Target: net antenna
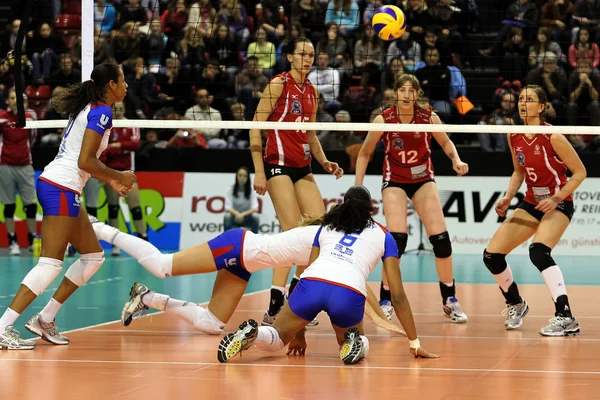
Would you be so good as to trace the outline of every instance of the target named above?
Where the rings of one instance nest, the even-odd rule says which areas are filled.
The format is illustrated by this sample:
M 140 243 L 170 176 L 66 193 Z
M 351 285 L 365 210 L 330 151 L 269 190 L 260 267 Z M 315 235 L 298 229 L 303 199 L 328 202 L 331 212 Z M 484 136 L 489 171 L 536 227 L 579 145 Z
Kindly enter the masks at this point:
M 14 67 L 16 72 L 15 77 L 15 90 L 17 94 L 16 98 L 17 104 L 17 122 L 15 127 L 19 128 L 23 128 L 26 126 L 26 122 L 23 96 L 18 94 L 23 94 L 25 89 L 22 72 L 22 49 L 25 36 L 29 26 L 31 12 L 33 8 L 33 0 L 25 0 L 25 4 L 24 11 L 21 17 L 21 23 L 16 38 L 14 51 L 10 51 L 2 62 L 3 63 L 14 57 Z

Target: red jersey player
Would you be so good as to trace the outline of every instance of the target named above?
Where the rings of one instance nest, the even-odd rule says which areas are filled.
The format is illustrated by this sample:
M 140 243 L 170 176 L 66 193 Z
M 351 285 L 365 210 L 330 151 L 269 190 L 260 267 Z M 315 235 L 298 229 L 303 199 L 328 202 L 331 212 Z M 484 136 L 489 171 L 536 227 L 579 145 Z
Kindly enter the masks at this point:
M 140 133 L 139 128 L 134 128 L 124 127 L 122 128 L 113 128 L 109 141 L 109 145 L 103 154 L 106 158 L 106 165 L 109 167 L 119 171 L 135 171 L 135 151 L 139 149 L 140 143 Z M 135 183 L 131 190 L 126 197 L 136 231 L 140 238 L 147 240 L 147 230 L 144 222 L 140 199 L 139 186 Z M 109 225 L 119 228 L 119 216 L 120 208 L 119 201 L 120 195 L 113 189 L 105 184 L 105 189 L 109 211 Z M 125 106 L 123 102 L 118 102 L 113 105 L 114 119 L 125 119 Z M 121 255 L 118 247 L 113 246 L 112 255 L 115 256 Z
M 503 218 L 512 200 L 525 179 L 527 188 L 526 197 L 502 224 L 493 237 L 484 253 L 484 262 L 497 281 L 506 300 L 507 306 L 506 330 L 517 329 L 522 325 L 522 320 L 529 310 L 528 304 L 520 295 L 510 267 L 505 260 L 506 255 L 534 235 L 533 242 L 529 247 L 529 253 L 532 263 L 539 269 L 555 303 L 555 317 L 550 320 L 550 325 L 541 328 L 540 334 L 546 336 L 562 336 L 580 333 L 579 324 L 573 316 L 561 270 L 551 256 L 551 252 L 568 226 L 573 215 L 574 209 L 572 194 L 586 177 L 586 170 L 577 154 L 565 137 L 560 134 L 509 134 L 508 141 L 513 158 L 514 171 L 505 195 L 496 205 L 496 213 Z M 518 104 L 520 115 L 526 126 L 549 125 L 541 120 L 548 99 L 542 87 L 529 85 L 520 94 Z M 568 168 L 572 173 L 571 179 L 567 181 L 566 172 Z
M 18 189 L 25 210 L 29 234 L 28 233 L 29 244 L 31 250 L 36 232 L 37 199 L 34 184 L 34 171 L 30 149 L 30 145 L 35 135 L 35 130 L 14 127 L 17 121 L 17 101 L 15 89 L 11 87 L 8 91 L 7 103 L 8 109 L 0 112 L 0 201 L 4 206 L 4 218 L 8 237 L 9 251 L 10 255 L 20 255 L 20 250 L 15 229 L 14 216 L 16 209 L 16 190 Z M 25 113 L 26 119 L 30 121 L 34 119 L 29 113 Z
M 263 156 L 261 130 L 250 130 L 250 144 L 255 172 L 254 188 L 259 195 L 264 195 L 268 190 L 282 230 L 286 231 L 298 226 L 304 215 L 318 217 L 326 213 L 322 198 L 311 171 L 311 160 L 314 156 L 325 170 L 339 178 L 343 175 L 342 169 L 335 163 L 328 161 L 317 138 L 315 131 L 299 130 L 269 130 L 266 148 Z M 314 47 L 308 39 L 296 38 L 289 43 L 284 51 L 291 66 L 291 71 L 274 77 L 264 91 L 255 113 L 254 121 L 303 122 L 315 122 L 318 105 L 318 94 L 316 88 L 306 78 L 314 61 Z M 284 303 L 284 294 L 290 269 L 274 270 L 269 310 L 265 314 L 263 323 L 271 325 Z M 290 287 L 290 293 L 298 280 L 296 275 Z M 305 267 L 297 267 L 297 276 Z
M 426 230 L 435 255 L 444 314 L 457 324 L 467 322 L 467 316 L 462 310 L 455 296 L 455 283 L 453 277 L 452 250 L 436 185 L 431 160 L 430 140 L 433 136 L 453 163 L 453 167 L 459 176 L 468 173 L 468 165 L 462 162 L 453 143 L 444 132 L 389 132 L 371 131 L 367 136 L 359 154 L 357 162 L 355 184 L 362 184 L 370 157 L 381 137 L 385 146 L 382 194 L 387 226 L 396 241 L 400 257 L 406 249 L 408 236 L 407 216 L 408 202 L 410 198 Z M 373 123 L 406 124 L 441 124 L 440 118 L 430 109 L 428 104 L 420 104 L 419 99 L 421 92 L 419 81 L 413 75 L 405 74 L 397 79 L 395 86 L 397 101 L 395 105 L 385 110 L 373 120 Z M 389 317 L 393 311 L 385 275 L 381 287 L 381 306 Z

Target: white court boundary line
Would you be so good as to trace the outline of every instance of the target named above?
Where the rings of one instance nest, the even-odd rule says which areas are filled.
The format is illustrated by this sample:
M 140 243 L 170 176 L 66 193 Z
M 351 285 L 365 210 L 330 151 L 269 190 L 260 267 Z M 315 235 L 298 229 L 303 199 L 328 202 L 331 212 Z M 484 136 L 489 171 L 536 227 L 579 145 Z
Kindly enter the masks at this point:
M 282 364 L 242 363 L 231 363 L 224 364 L 216 362 L 179 362 L 157 361 L 140 361 L 106 360 L 82 360 L 78 359 L 66 360 L 58 360 L 20 359 L 10 358 L 4 359 L 0 358 L 3 361 L 41 363 L 62 363 L 85 364 L 111 364 L 134 365 L 196 366 L 215 366 L 224 365 L 228 367 L 240 367 L 293 368 L 298 369 L 302 368 L 307 369 L 339 369 L 346 368 L 365 370 L 419 371 L 432 372 L 473 372 L 496 373 L 514 373 L 537 374 L 576 375 L 600 375 L 600 371 L 577 371 L 555 370 L 533 370 L 511 369 L 468 368 L 405 367 L 385 366 L 355 366 L 349 367 L 342 365 L 304 365 Z

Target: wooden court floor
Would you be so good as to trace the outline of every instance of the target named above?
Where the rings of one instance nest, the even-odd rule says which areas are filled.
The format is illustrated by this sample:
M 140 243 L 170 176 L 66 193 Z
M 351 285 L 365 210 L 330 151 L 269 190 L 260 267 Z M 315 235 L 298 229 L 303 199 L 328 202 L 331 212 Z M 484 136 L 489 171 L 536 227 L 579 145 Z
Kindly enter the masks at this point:
M 226 364 L 219 364 L 215 357 L 219 338 L 196 333 L 190 325 L 167 314 L 152 314 L 136 320 L 127 328 L 118 323 L 107 323 L 76 330 L 69 334 L 70 346 L 53 346 L 42 341 L 34 351 L 0 351 L 0 399 L 43 399 L 47 400 L 90 399 L 312 399 L 389 399 L 399 397 L 421 399 L 600 399 L 600 308 L 597 303 L 599 278 L 596 274 L 574 280 L 578 285 L 568 285 L 571 302 L 582 328 L 581 336 L 565 338 L 542 338 L 537 332 L 553 314 L 553 307 L 545 287 L 538 282 L 521 285 L 521 292 L 532 308 L 521 330 L 508 332 L 503 329 L 503 302 L 496 285 L 485 282 L 460 284 L 458 296 L 470 319 L 466 325 L 454 325 L 442 316 L 438 285 L 430 279 L 405 284 L 415 316 L 422 346 L 443 356 L 438 360 L 414 359 L 409 353 L 406 339 L 375 327 L 369 320 L 366 324 L 366 333 L 370 340 L 371 350 L 366 360 L 355 366 L 345 366 L 339 361 L 335 339 L 326 314 L 319 315 L 320 325 L 309 329 L 306 357 L 285 356 L 285 352 L 265 353 L 254 348 Z M 98 319 L 91 318 L 116 299 L 120 304 L 112 306 L 112 320 L 117 318 L 131 277 L 105 282 L 108 276 L 127 275 L 122 261 L 101 271 L 96 288 L 84 288 L 73 303 L 99 304 L 62 310 L 58 323 L 68 327 L 69 315 L 82 315 L 88 326 Z M 245 318 L 260 319 L 268 300 L 268 292 L 254 288 L 254 292 L 246 295 L 226 329 L 231 332 Z M 186 286 L 185 290 L 163 287 L 168 294 L 183 299 L 197 291 Z M 211 283 L 196 282 L 204 293 Z M 4 283 L 0 283 L 0 297 L 7 297 Z M 565 266 L 565 276 L 573 275 L 572 266 Z M 415 279 L 415 271 L 406 273 L 409 282 Z M 21 330 L 26 320 L 20 319 L 16 326 Z M 258 280 L 267 284 L 269 275 L 265 275 Z M 141 277 L 150 281 L 149 275 L 142 270 Z M 457 282 L 466 271 L 457 272 Z M 9 298 L 1 301 L 3 311 Z M 99 296 L 107 290 L 110 296 Z

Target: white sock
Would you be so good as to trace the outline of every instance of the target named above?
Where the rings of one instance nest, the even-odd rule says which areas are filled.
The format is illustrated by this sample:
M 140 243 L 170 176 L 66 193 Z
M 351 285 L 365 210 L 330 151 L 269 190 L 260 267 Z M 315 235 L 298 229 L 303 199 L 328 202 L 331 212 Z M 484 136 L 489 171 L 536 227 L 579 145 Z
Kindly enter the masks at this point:
M 256 339 L 254 343 L 256 347 L 262 350 L 274 352 L 283 349 L 285 346 L 280 338 L 279 334 L 275 328 L 271 327 L 266 327 L 262 326 L 258 328 L 258 334 Z
M 150 308 L 156 309 L 161 311 L 165 311 L 167 305 L 170 300 L 170 296 L 154 292 L 149 292 L 142 297 L 143 304 Z
M 4 313 L 0 319 L 0 334 L 4 333 L 7 327 L 13 325 L 20 315 L 20 314 L 10 308 L 7 308 L 7 309 Z
M 129 254 L 141 264 L 145 268 L 154 275 L 160 278 L 164 278 L 172 274 L 173 254 L 163 254 L 151 243 L 137 237 L 121 232 L 114 237 L 113 244 Z
M 43 321 L 47 323 L 53 322 L 55 319 L 56 313 L 58 312 L 62 305 L 63 304 L 57 301 L 53 298 L 50 299 L 50 300 L 44 308 L 40 313 L 40 316 Z
M 194 318 L 198 308 L 202 308 L 195 303 L 171 298 L 168 301 L 164 310 L 167 312 L 173 313 L 191 324 L 194 324 Z
M 541 272 L 543 278 L 547 286 L 550 291 L 552 297 L 555 302 L 559 296 L 567 294 L 566 288 L 561 270 L 556 264 L 546 269 Z
M 370 347 L 369 343 L 369 339 L 366 336 L 362 335 L 359 337 L 362 339 L 364 351 L 364 357 L 366 357 L 368 355 Z
M 510 265 L 507 264 L 507 266 L 505 270 L 501 273 L 493 276 L 496 280 L 503 292 L 507 293 L 509 288 L 512 284 L 514 282 L 513 277 L 512 271 Z

